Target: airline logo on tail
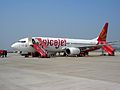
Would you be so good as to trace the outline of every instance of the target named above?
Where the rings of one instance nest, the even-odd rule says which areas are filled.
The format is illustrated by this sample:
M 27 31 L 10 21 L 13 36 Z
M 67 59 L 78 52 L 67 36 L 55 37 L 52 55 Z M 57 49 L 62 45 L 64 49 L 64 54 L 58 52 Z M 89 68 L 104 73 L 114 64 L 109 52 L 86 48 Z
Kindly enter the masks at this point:
M 108 23 L 106 23 L 103 28 L 101 33 L 100 34 L 98 38 L 98 42 L 102 41 L 106 41 L 107 33 L 108 27 Z

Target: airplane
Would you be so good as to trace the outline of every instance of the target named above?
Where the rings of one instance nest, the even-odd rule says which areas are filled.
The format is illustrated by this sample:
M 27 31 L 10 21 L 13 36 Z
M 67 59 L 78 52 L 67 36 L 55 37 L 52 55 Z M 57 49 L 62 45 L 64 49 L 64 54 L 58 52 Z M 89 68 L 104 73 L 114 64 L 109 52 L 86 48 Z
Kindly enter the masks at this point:
M 12 47 L 12 48 L 18 51 L 20 51 L 21 55 L 25 55 L 23 56 L 27 57 L 31 55 L 33 56 L 31 57 L 44 57 L 44 58 L 52 56 L 50 55 L 54 55 L 58 52 L 62 52 L 65 53 L 62 55 L 67 56 L 84 56 L 88 55 L 90 51 L 93 51 L 101 48 L 105 51 L 111 56 L 114 56 L 115 49 L 106 41 L 107 35 L 108 26 L 108 22 L 106 22 L 102 30 L 98 36 L 99 37 L 97 37 L 93 39 L 88 40 L 82 39 L 76 39 L 64 38 L 60 38 L 44 37 L 29 37 L 21 39 L 17 42 L 16 42 L 10 46 Z

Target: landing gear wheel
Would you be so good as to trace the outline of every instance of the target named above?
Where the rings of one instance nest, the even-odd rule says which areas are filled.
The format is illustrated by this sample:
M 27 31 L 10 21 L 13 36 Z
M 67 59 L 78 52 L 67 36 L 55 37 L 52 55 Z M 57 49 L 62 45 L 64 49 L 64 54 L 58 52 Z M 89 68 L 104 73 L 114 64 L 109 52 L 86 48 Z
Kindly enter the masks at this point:
M 89 53 L 83 52 L 79 52 L 81 53 L 77 56 L 82 57 L 83 57 L 87 54 Z
M 29 57 L 29 55 L 25 55 L 25 58 Z

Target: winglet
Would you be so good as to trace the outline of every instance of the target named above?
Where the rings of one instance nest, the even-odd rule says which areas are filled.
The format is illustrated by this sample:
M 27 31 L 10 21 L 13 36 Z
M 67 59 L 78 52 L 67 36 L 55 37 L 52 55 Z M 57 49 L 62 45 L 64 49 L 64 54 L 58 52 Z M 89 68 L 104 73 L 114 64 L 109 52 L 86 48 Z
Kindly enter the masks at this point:
M 106 41 L 107 34 L 108 26 L 108 21 L 104 26 L 100 34 L 99 35 L 97 41 L 98 39 L 98 42 L 102 41 Z

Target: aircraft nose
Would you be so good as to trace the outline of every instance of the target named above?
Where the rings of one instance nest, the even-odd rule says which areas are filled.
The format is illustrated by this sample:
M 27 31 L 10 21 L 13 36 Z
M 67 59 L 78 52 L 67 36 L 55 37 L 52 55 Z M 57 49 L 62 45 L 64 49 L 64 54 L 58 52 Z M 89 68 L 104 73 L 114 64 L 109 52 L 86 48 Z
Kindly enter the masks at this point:
M 17 49 L 17 46 L 19 46 L 15 43 L 10 46 L 14 49 Z

